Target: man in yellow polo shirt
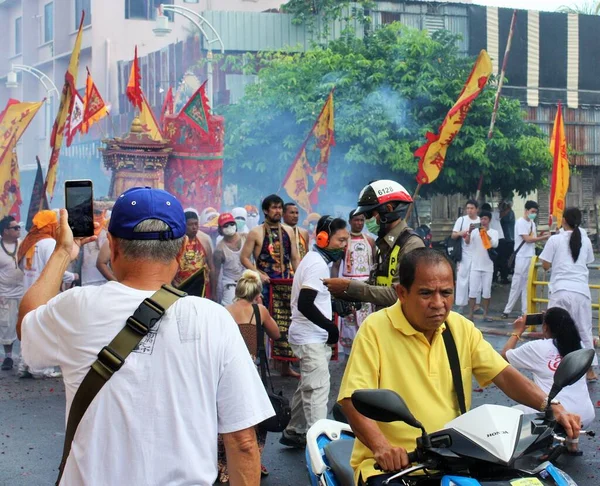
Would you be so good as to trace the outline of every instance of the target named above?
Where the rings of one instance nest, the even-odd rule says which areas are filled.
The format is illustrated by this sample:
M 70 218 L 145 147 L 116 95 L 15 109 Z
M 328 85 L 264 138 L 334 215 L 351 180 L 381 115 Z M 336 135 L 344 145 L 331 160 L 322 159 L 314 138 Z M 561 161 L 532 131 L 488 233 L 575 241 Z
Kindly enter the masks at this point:
M 482 334 L 470 321 L 458 314 L 450 311 L 453 305 L 455 273 L 452 265 L 445 255 L 434 250 L 422 248 L 414 250 L 403 258 L 399 268 L 400 280 L 397 290 L 399 303 L 370 315 L 363 323 L 355 339 L 342 382 L 338 398 L 357 438 L 351 460 L 357 484 L 378 485 L 389 475 L 373 469 L 376 462 L 385 471 L 396 471 L 409 466 L 407 452 L 415 448 L 420 431 L 403 423 L 377 423 L 359 414 L 349 399 L 356 389 L 392 389 L 401 395 L 414 415 L 430 433 L 442 429 L 446 423 L 460 415 L 460 411 L 442 333 L 449 326 L 458 351 L 467 411 L 471 404 L 471 383 L 474 376 L 482 387 L 494 382 L 507 396 L 518 402 L 536 409 L 541 409 L 547 397 L 542 390 L 512 367 L 484 340 Z M 570 437 L 578 437 L 581 422 L 577 415 L 567 413 L 560 404 L 552 405 L 555 416 Z

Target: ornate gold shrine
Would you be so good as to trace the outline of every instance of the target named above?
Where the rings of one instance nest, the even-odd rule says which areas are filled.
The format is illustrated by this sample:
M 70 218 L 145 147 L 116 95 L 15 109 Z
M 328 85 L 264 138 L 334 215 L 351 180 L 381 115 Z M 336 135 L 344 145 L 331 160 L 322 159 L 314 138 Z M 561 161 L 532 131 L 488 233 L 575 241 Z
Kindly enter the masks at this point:
M 164 190 L 164 174 L 171 149 L 169 140 L 154 141 L 144 129 L 138 117 L 133 120 L 129 133 L 123 138 L 118 137 L 101 140 L 106 146 L 99 149 L 102 154 L 105 167 L 112 170 L 112 174 L 109 192 L 109 198 L 115 200 L 120 194 L 133 187 L 150 187 Z

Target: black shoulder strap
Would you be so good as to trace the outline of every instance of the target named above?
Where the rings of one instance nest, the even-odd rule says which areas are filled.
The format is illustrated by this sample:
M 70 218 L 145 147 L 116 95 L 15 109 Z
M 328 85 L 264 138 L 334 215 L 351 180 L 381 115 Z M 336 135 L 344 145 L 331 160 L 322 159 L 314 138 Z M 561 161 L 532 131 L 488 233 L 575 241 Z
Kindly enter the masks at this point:
M 259 367 L 261 379 L 265 387 L 270 386 L 274 393 L 274 389 L 269 368 L 268 360 L 264 343 L 264 338 L 262 321 L 260 315 L 260 310 L 258 304 L 252 304 L 256 323 L 257 335 L 257 359 L 259 363 Z
M 466 413 L 466 405 L 463 381 L 462 380 L 461 366 L 456 345 L 448 323 L 446 323 L 446 327 L 442 334 L 451 370 L 453 382 L 457 399 L 461 413 L 462 414 Z
M 163 316 L 169 307 L 179 299 L 187 294 L 169 285 L 164 285 L 151 296 L 143 301 L 131 317 L 127 319 L 125 327 L 115 336 L 111 342 L 98 353 L 98 358 L 92 365 L 79 387 L 73 399 L 69 413 L 67 424 L 62 458 L 56 485 L 60 483 L 64 469 L 78 425 L 92 401 L 104 385 L 122 366 L 128 356 Z

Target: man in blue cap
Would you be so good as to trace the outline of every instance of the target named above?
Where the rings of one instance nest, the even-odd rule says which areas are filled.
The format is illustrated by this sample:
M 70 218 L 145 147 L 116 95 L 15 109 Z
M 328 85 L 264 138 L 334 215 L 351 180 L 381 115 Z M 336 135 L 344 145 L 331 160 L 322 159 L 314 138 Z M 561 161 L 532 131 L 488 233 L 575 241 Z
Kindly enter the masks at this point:
M 260 458 L 253 426 L 273 415 L 273 410 L 235 322 L 224 308 L 205 299 L 189 296 L 175 301 L 97 394 L 78 425 L 60 484 L 187 484 L 212 485 L 217 476 L 217 434 L 223 435 L 233 485 L 258 484 L 260 480 Z M 141 303 L 174 278 L 186 240 L 186 222 L 181 204 L 166 191 L 147 188 L 133 188 L 121 195 L 115 203 L 108 231 L 112 268 L 117 279 L 98 287 L 79 287 L 57 295 L 66 266 L 76 258 L 82 245 L 96 238 L 74 239 L 68 224 L 66 210 L 61 210 L 60 231 L 55 250 L 39 279 L 23 297 L 17 326 L 25 359 L 33 366 L 61 366 L 64 378 L 68 414 L 78 389 L 98 355 L 124 327 Z M 239 406 L 240 396 L 244 398 L 244 407 Z

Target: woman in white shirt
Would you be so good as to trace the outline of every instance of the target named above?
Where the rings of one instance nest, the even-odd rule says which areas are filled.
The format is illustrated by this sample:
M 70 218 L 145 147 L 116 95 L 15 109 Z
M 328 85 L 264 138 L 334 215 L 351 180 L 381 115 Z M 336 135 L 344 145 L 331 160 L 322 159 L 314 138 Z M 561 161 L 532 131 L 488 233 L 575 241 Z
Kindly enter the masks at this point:
M 524 315 L 514 321 L 514 331 L 501 352 L 502 356 L 513 366 L 518 369 L 530 371 L 533 375 L 533 380 L 544 392 L 549 393 L 553 383 L 554 374 L 562 358 L 571 352 L 582 348 L 581 340 L 575 323 L 567 310 L 554 306 L 546 311 L 542 328 L 544 339 L 531 341 L 515 349 L 517 343 L 526 327 Z M 556 397 L 567 411 L 580 415 L 584 427 L 588 427 L 595 417 L 595 411 L 590 397 L 586 381 L 583 377 L 573 385 L 564 388 Z M 534 409 L 525 409 L 525 413 L 535 413 Z
M 549 239 L 540 257 L 544 270 L 552 268 L 549 286 L 549 307 L 560 307 L 567 310 L 575 322 L 584 347 L 594 349 L 592 330 L 592 307 L 590 291 L 588 283 L 589 272 L 586 265 L 594 261 L 592 245 L 585 231 L 579 228 L 583 216 L 578 208 L 572 207 L 565 210 L 562 221 L 563 230 Z M 587 376 L 588 380 L 593 381 L 598 380 L 594 371 L 591 367 Z M 594 366 L 598 364 L 596 356 L 593 362 Z

